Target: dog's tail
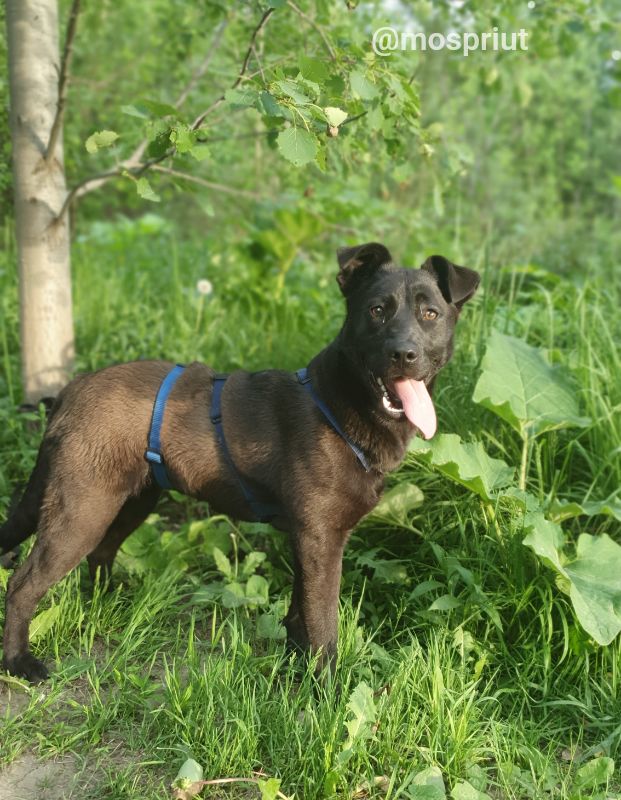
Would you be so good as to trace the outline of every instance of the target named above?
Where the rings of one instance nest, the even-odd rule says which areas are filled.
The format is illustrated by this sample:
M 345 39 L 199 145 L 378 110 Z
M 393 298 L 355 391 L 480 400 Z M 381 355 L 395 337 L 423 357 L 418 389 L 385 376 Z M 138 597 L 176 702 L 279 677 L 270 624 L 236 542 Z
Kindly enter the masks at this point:
M 8 511 L 8 518 L 5 523 L 0 526 L 0 554 L 9 552 L 35 532 L 38 524 L 40 511 L 46 484 L 47 468 L 47 459 L 42 447 L 39 453 L 35 467 L 23 492 L 20 499 L 16 501 L 19 496 L 19 488 L 15 494 Z
M 4 524 L 0 525 L 0 555 L 8 553 L 13 550 L 26 539 L 34 533 L 38 525 L 40 511 L 43 500 L 49 468 L 49 441 L 44 438 L 40 448 L 34 468 L 20 498 L 21 486 L 16 487 L 11 500 L 8 511 L 8 517 Z M 48 424 L 59 406 L 60 400 L 45 397 L 41 401 L 45 407 Z M 20 409 L 29 411 L 36 410 L 33 406 L 24 405 Z

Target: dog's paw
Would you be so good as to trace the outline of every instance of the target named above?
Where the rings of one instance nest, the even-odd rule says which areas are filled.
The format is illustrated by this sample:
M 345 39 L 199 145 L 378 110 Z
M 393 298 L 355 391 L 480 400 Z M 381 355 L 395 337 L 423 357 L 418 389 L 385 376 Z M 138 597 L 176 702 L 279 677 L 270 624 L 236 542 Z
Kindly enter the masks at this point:
M 22 677 L 32 683 L 39 683 L 49 678 L 49 672 L 44 664 L 30 653 L 26 653 L 11 659 L 5 659 L 3 663 L 4 668 L 11 674 L 17 677 Z
M 14 549 L 0 555 L 0 567 L 7 569 L 14 569 L 17 565 L 20 553 L 19 547 Z

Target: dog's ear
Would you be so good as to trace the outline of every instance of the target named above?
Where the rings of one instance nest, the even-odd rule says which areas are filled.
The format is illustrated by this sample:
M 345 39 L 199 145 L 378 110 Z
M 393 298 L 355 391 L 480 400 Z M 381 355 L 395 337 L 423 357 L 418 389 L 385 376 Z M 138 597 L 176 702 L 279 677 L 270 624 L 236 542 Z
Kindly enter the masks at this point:
M 342 247 L 337 250 L 337 258 L 339 266 L 339 272 L 337 276 L 337 281 L 344 295 L 348 292 L 353 277 L 372 270 L 392 262 L 392 256 L 386 247 L 379 243 L 373 242 L 350 247 Z
M 480 282 L 480 275 L 475 271 L 452 263 L 442 256 L 434 255 L 427 259 L 421 268 L 431 273 L 434 277 L 446 302 L 453 304 L 459 309 L 473 296 Z

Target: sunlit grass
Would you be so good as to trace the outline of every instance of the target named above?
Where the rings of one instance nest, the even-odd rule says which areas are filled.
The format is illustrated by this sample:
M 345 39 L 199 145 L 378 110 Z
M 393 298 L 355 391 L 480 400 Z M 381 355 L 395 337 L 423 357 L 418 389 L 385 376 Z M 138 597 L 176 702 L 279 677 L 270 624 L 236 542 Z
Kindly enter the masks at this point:
M 52 629 L 34 647 L 53 669 L 52 683 L 42 688 L 13 689 L 0 732 L 0 760 L 7 765 L 29 750 L 43 760 L 64 753 L 76 754 L 76 769 L 93 780 L 84 798 L 159 798 L 189 754 L 203 765 L 207 777 L 247 777 L 257 770 L 282 779 L 281 791 L 308 800 L 325 796 L 326 776 L 337 769 L 336 795 L 349 798 L 363 784 L 382 778 L 366 797 L 409 798 L 411 778 L 426 765 L 439 765 L 448 788 L 461 780 L 478 781 L 493 798 L 573 797 L 572 776 L 581 759 L 618 753 L 621 736 L 621 644 L 598 648 L 576 624 L 571 605 L 548 572 L 522 544 L 523 530 L 506 508 L 495 509 L 495 525 L 487 508 L 465 491 L 408 460 L 390 482 L 416 481 L 426 500 L 400 527 L 374 519 L 360 524 L 346 553 L 341 612 L 341 646 L 336 681 L 317 684 L 310 666 L 288 656 L 280 640 L 257 636 L 258 612 L 191 601 L 198 587 L 220 579 L 202 538 L 189 540 L 185 522 L 203 515 L 193 502 L 164 501 L 154 533 L 181 527 L 187 570 L 146 561 L 142 573 L 132 572 L 130 560 L 118 564 L 112 592 L 92 591 L 84 570 L 76 572 L 51 591 L 41 608 L 57 603 L 62 611 Z M 76 244 L 73 258 L 79 369 L 93 369 L 111 362 L 147 357 L 208 361 L 219 369 L 301 366 L 337 332 L 342 310 L 329 256 L 315 274 L 301 263 L 291 270 L 282 299 L 273 297 L 269 275 L 260 275 L 242 248 L 231 254 L 207 254 L 195 243 L 181 243 L 149 221 L 123 231 L 112 226 Z M 549 349 L 550 357 L 568 364 L 579 381 L 580 409 L 594 420 L 588 429 L 545 434 L 528 465 L 528 488 L 535 496 L 600 500 L 618 489 L 621 478 L 621 373 L 618 350 L 621 328 L 614 293 L 593 279 L 576 286 L 541 271 L 486 274 L 483 293 L 465 310 L 458 329 L 456 355 L 437 385 L 440 429 L 483 441 L 491 455 L 519 464 L 521 442 L 491 414 L 470 401 L 487 332 L 493 326 Z M 4 515 L 12 485 L 31 469 L 39 437 L 14 410 L 20 399 L 15 285 L 8 251 L 1 276 L 0 356 L 4 399 L 0 408 L 0 498 Z M 239 536 L 240 550 L 266 549 L 271 602 L 280 614 L 290 592 L 287 547 L 283 537 L 246 529 Z M 373 732 L 339 768 L 351 692 L 363 681 L 373 690 L 376 713 Z M 568 522 L 566 531 L 619 534 L 617 522 L 605 516 Z M 447 591 L 464 602 L 458 610 L 429 611 L 431 600 Z M 402 564 L 400 576 L 387 579 L 368 560 Z M 202 277 L 213 281 L 213 294 L 201 296 L 195 286 Z M 455 566 L 470 571 L 477 592 L 463 580 Z M 239 786 L 215 795 L 239 798 Z

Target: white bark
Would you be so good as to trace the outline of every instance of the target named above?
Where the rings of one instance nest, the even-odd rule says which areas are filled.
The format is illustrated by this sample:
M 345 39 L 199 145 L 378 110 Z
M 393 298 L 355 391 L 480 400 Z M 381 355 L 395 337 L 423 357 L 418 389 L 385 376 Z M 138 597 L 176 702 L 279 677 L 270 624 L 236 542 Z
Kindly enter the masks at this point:
M 54 222 L 66 196 L 62 133 L 47 163 L 44 157 L 57 108 L 59 67 L 58 18 L 57 0 L 7 0 L 6 13 L 9 53 L 10 93 L 16 228 L 19 264 L 21 349 L 24 394 L 26 402 L 37 402 L 42 396 L 55 396 L 70 377 L 74 354 L 68 213 L 59 223 Z

